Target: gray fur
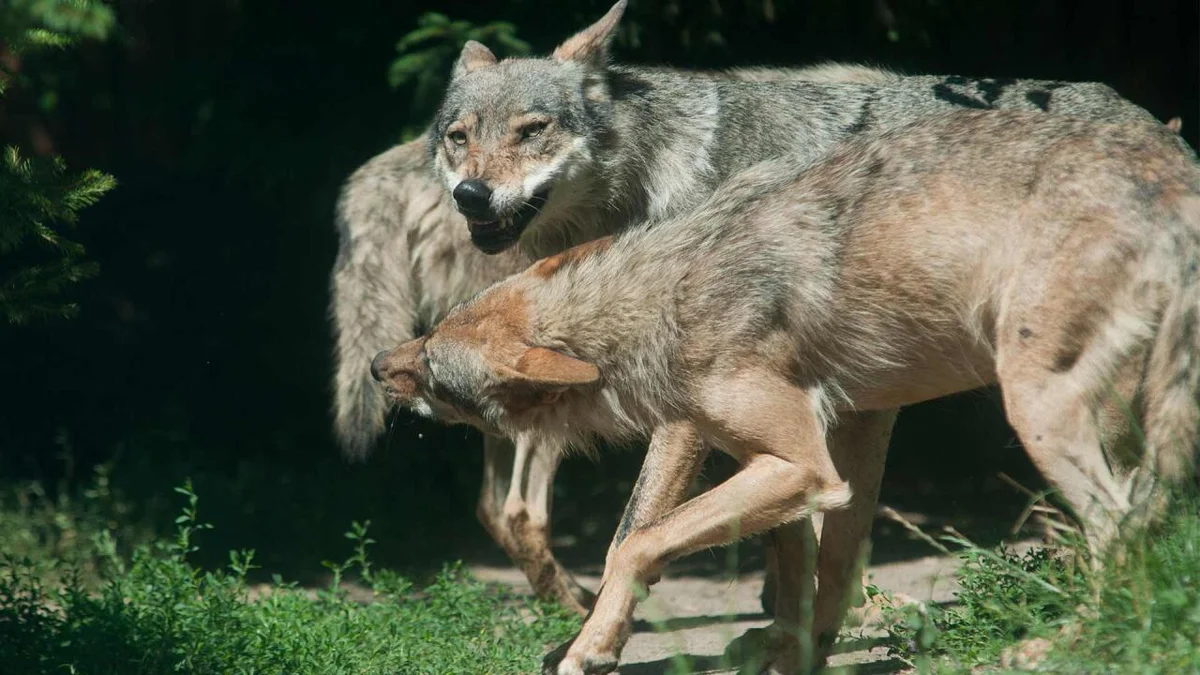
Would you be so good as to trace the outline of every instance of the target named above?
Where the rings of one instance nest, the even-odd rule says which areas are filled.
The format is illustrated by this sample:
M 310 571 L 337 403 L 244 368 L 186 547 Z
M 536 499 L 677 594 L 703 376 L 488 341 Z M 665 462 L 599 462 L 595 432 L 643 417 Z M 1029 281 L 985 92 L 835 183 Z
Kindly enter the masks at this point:
M 510 231 L 508 246 L 518 243 L 533 256 L 544 256 L 574 244 L 618 231 L 635 222 L 660 219 L 693 207 L 731 174 L 765 159 L 788 155 L 807 162 L 849 135 L 884 129 L 954 108 L 1038 110 L 1102 121 L 1153 121 L 1153 117 L 1103 84 L 942 76 L 887 77 L 876 83 L 754 79 L 750 81 L 708 78 L 686 72 L 541 58 L 504 60 L 453 79 L 430 131 L 430 151 L 444 185 L 451 190 L 463 177 L 464 149 L 442 138 L 452 125 L 475 119 L 472 142 L 485 167 L 467 169 L 508 196 L 493 203 L 502 216 L 549 189 L 549 199 L 522 232 Z M 549 152 L 535 146 L 531 152 L 551 155 L 546 161 L 529 162 L 524 174 L 499 176 L 489 158 L 503 154 L 509 121 L 531 111 L 547 114 L 556 125 L 535 143 L 554 146 Z M 523 191 L 515 201 L 511 191 Z

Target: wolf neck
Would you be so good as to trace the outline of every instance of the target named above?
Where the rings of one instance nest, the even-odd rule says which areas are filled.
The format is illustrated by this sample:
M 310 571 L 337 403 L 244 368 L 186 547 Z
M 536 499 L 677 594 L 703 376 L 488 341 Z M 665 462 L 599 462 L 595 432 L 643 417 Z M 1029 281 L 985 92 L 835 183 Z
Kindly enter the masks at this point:
M 612 109 L 605 128 L 591 141 L 592 156 L 577 177 L 556 187 L 559 196 L 522 241 L 522 248 L 534 258 L 545 257 L 569 247 L 646 222 L 653 222 L 687 211 L 701 202 L 723 179 L 753 163 L 801 147 L 818 146 L 826 143 L 820 121 L 792 113 L 778 136 L 764 133 L 765 124 L 754 119 L 762 106 L 811 97 L 810 90 L 823 90 L 822 85 L 795 81 L 776 87 L 662 69 L 615 67 L 611 70 Z M 789 100 L 777 100 L 781 93 Z
M 615 241 L 607 252 L 561 270 L 552 278 L 530 288 L 538 342 L 559 347 L 598 366 L 606 382 L 601 390 L 590 392 L 574 414 L 575 424 L 612 441 L 650 432 L 669 410 L 678 409 L 685 383 L 671 373 L 678 374 L 676 348 L 680 343 L 678 311 L 675 294 L 691 266 L 687 253 L 678 247 L 665 249 L 642 237 L 631 237 L 631 241 Z M 672 222 L 663 228 L 664 236 L 679 229 Z M 672 259 L 675 264 L 663 265 L 663 255 Z

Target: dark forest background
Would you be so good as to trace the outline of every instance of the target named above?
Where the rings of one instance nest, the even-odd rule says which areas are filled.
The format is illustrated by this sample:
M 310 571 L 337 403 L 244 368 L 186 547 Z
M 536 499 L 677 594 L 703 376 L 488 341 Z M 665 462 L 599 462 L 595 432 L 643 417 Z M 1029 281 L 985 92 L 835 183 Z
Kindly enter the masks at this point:
M 305 568 L 344 549 L 341 533 L 351 518 L 371 518 L 383 561 L 408 566 L 478 548 L 483 535 L 473 518 L 481 462 L 475 433 L 400 418 L 374 458 L 357 466 L 341 459 L 329 433 L 331 342 L 326 316 L 328 275 L 337 245 L 331 212 L 341 180 L 369 157 L 419 131 L 434 107 L 458 47 L 467 36 L 481 38 L 502 54 L 543 53 L 605 12 L 608 1 L 513 0 L 505 3 L 252 0 L 117 0 L 105 4 L 116 23 L 82 36 L 74 47 L 22 53 L 0 40 L 0 64 L 12 81 L 0 104 L 0 140 L 26 157 L 62 156 L 70 170 L 99 169 L 119 182 L 68 230 L 97 272 L 57 294 L 78 308 L 73 317 L 33 316 L 19 324 L 0 320 L 0 482 L 39 481 L 54 495 L 95 483 L 94 466 L 129 505 L 128 517 L 154 524 L 172 514 L 170 487 L 191 475 L 208 516 L 233 546 L 255 546 L 266 569 Z M 1182 116 L 1184 137 L 1196 148 L 1200 133 L 1200 14 L 1196 0 L 1120 2 L 1112 0 L 706 0 L 697 2 L 633 0 L 614 52 L 620 61 L 709 68 L 759 64 L 798 65 L 826 59 L 866 61 L 910 72 L 1104 81 L 1160 118 Z M 907 410 L 893 446 L 884 499 L 950 512 L 1020 507 L 1023 499 L 994 478 L 1000 470 L 1034 481 L 992 394 L 976 393 Z M 637 466 L 637 454 L 626 452 L 597 466 L 582 458 L 568 461 L 557 489 L 557 529 L 571 540 L 607 537 Z M 0 249 L 0 280 L 31 254 Z

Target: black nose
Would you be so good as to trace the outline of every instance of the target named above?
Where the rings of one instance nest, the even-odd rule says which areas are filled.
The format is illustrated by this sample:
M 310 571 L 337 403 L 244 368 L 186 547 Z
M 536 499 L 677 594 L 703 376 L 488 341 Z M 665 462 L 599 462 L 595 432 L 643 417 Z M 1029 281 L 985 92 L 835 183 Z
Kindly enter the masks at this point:
M 455 187 L 452 193 L 460 211 L 466 216 L 485 220 L 492 217 L 490 198 L 493 192 L 483 181 L 476 179 L 469 179 L 461 182 Z
M 384 361 L 389 353 L 387 350 L 378 353 L 373 359 L 370 366 L 370 371 L 372 376 L 376 381 L 381 382 L 382 380 L 382 369 Z

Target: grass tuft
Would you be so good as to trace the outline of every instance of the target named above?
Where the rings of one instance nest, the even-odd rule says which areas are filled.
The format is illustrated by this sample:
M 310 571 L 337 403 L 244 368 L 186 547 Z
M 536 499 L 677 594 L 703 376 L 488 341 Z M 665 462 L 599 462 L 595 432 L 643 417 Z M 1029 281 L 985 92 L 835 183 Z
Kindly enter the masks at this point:
M 188 502 L 177 520 L 176 539 L 137 546 L 127 563 L 110 544 L 106 563 L 89 568 L 90 582 L 77 564 L 6 555 L 0 563 L 0 647 L 6 675 L 55 673 L 122 674 L 195 673 L 295 674 L 310 673 L 526 673 L 548 646 L 563 641 L 577 629 L 579 620 L 562 609 L 488 587 L 469 578 L 457 564 L 448 566 L 420 591 L 405 577 L 369 566 L 367 524 L 354 524 L 346 536 L 353 541 L 353 553 L 345 563 L 330 566 L 334 573 L 328 589 L 308 590 L 280 581 L 252 589 L 245 577 L 255 566 L 253 551 L 231 551 L 226 569 L 205 572 L 188 562 L 208 526 L 198 519 L 198 500 L 189 483 L 178 489 Z M 350 572 L 360 577 L 369 598 L 354 598 L 344 579 Z
M 984 550 L 959 537 L 943 537 L 944 541 L 964 546 L 960 554 L 964 563 L 957 574 L 961 589 L 950 607 L 903 607 L 892 611 L 889 618 L 889 651 L 917 667 L 920 672 L 985 672 L 989 669 L 1067 673 L 1169 673 L 1200 672 L 1200 562 L 1200 499 L 1189 495 L 1175 500 L 1164 523 L 1125 543 L 1095 572 L 1087 562 L 1083 543 L 1073 539 L 1054 549 L 1034 548 L 1021 555 L 1007 549 Z

